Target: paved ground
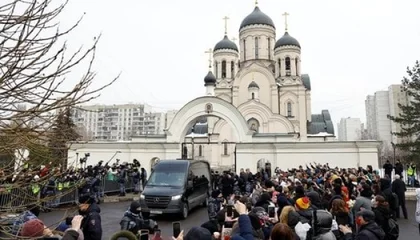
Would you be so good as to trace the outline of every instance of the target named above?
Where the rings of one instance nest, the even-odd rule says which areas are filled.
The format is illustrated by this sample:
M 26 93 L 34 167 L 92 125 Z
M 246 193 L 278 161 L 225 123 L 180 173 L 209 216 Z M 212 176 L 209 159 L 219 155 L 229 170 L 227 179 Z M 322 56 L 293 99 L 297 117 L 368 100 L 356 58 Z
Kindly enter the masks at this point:
M 123 212 L 127 209 L 131 202 L 118 202 L 116 203 L 109 203 L 101 204 L 102 225 L 104 233 L 103 235 L 103 239 L 109 239 L 113 233 L 119 230 L 119 222 L 122 216 Z M 414 201 L 407 201 L 408 206 L 409 220 L 399 220 L 400 230 L 400 240 L 419 239 L 419 234 L 418 225 L 414 221 L 415 203 Z M 205 208 L 200 208 L 193 211 L 190 215 L 187 220 L 181 221 L 181 225 L 184 230 L 187 231 L 194 226 L 199 226 L 207 220 L 207 212 Z M 175 216 L 161 216 L 154 219 L 157 221 L 162 232 L 163 239 L 166 240 L 171 239 L 170 236 L 172 232 L 172 222 L 178 220 Z M 71 214 L 75 210 L 70 209 L 66 210 L 61 210 L 41 215 L 40 218 L 48 225 L 54 224 L 60 221 L 66 213 Z

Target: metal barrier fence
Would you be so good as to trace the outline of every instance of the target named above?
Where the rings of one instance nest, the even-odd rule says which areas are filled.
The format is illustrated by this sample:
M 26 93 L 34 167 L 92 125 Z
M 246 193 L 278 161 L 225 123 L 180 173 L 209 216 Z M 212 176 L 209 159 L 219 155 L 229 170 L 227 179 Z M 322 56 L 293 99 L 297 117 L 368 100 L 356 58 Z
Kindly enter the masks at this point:
M 73 187 L 65 188 L 61 191 L 57 191 L 55 195 L 47 198 L 41 199 L 40 193 L 34 194 L 31 187 L 29 183 L 27 187 L 19 187 L 19 188 L 11 186 L 4 185 L 0 186 L 0 211 L 9 211 L 12 209 L 17 211 L 25 209 L 29 205 L 35 204 L 40 202 L 44 203 L 48 203 L 49 206 L 55 206 L 71 204 L 78 204 L 78 191 L 77 187 Z M 99 190 L 102 197 L 108 194 L 115 194 L 120 192 L 120 184 L 116 180 L 112 180 L 102 179 Z M 125 188 L 127 192 L 131 192 L 133 189 L 134 183 L 133 185 L 132 179 L 128 179 L 128 181 L 126 181 Z

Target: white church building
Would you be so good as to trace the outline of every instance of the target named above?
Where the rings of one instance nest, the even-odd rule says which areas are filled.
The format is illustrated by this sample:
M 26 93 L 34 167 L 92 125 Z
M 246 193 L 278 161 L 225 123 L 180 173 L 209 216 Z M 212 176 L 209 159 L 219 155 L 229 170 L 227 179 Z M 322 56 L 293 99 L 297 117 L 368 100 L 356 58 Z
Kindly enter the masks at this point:
M 130 142 L 97 142 L 73 143 L 69 152 L 69 163 L 88 152 L 91 156 L 87 164 L 94 164 L 100 160 L 108 161 L 112 158 L 128 163 L 137 158 L 148 171 L 157 160 L 184 158 L 206 160 L 216 169 L 235 169 L 248 168 L 254 172 L 259 168 L 270 165 L 272 170 L 277 167 L 283 169 L 292 168 L 314 162 L 342 167 L 351 167 L 371 165 L 378 168 L 378 141 L 336 141 L 333 124 L 328 109 L 314 115 L 311 109 L 311 81 L 309 75 L 302 72 L 301 44 L 286 31 L 277 40 L 274 22 L 257 7 L 242 21 L 239 30 L 239 46 L 229 39 L 226 34 L 215 46 L 210 53 L 209 65 L 210 69 L 204 79 L 205 95 L 189 102 L 178 111 L 164 135 L 134 136 Z

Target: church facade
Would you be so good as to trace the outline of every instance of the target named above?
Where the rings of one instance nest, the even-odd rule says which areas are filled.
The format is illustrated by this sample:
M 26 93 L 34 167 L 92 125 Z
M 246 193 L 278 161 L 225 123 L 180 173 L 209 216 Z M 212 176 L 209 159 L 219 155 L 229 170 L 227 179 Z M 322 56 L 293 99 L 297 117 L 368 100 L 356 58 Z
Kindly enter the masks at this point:
M 311 81 L 309 75 L 302 73 L 301 44 L 288 33 L 286 23 L 286 31 L 277 40 L 274 22 L 256 6 L 254 10 L 242 22 L 239 29 L 239 46 L 228 38 L 226 29 L 225 35 L 209 53 L 209 73 L 204 77 L 205 96 L 192 100 L 179 111 L 164 135 L 148 136 L 134 136 L 130 142 L 107 143 L 103 142 L 75 143 L 69 151 L 69 156 L 89 152 L 94 159 L 95 155 L 105 161 L 115 153 L 120 155 L 115 157 L 130 163 L 134 157 L 150 169 L 157 160 L 182 158 L 208 160 L 214 169 L 223 169 L 234 168 L 237 172 L 241 168 L 249 168 L 253 171 L 266 167 L 292 168 L 312 162 L 324 163 L 328 162 L 331 166 L 350 167 L 371 165 L 378 166 L 378 141 L 339 142 L 335 140 L 333 123 L 327 109 L 318 114 L 313 114 L 311 108 Z

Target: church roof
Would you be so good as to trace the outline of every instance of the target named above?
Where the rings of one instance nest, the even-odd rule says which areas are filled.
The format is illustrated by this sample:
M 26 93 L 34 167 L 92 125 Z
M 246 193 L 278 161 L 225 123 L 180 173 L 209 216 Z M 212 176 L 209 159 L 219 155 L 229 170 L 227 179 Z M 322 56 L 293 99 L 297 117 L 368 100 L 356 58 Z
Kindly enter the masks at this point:
M 239 52 L 237 45 L 232 41 L 225 35 L 223 39 L 216 44 L 214 48 L 214 51 L 225 49 L 235 50 L 235 51 Z
M 273 20 L 267 15 L 260 10 L 259 7 L 255 7 L 254 11 L 246 17 L 245 18 L 242 22 L 240 26 L 240 30 L 245 27 L 251 25 L 258 25 L 258 24 L 271 26 L 271 27 L 275 28 L 275 26 Z
M 204 79 L 205 85 L 205 86 L 213 84 L 214 86 L 216 82 L 216 78 L 212 72 L 213 71 L 209 71 L 207 75 L 206 75 Z
M 248 88 L 258 88 L 259 89 L 258 83 L 257 85 L 255 81 L 253 81 L 249 84 Z
M 301 77 L 301 79 L 305 88 L 310 91 L 311 89 L 311 87 L 310 78 L 308 74 L 302 74 Z
M 295 46 L 300 48 L 301 47 L 299 42 L 294 38 L 291 36 L 290 36 L 288 32 L 284 32 L 286 33 L 277 41 L 275 45 L 275 49 L 279 47 L 286 46 Z
M 310 134 L 317 134 L 323 132 L 329 133 L 330 134 L 334 134 L 334 128 L 329 111 L 327 110 L 322 110 L 321 114 L 312 114 L 310 123 L 308 120 L 307 133 Z

